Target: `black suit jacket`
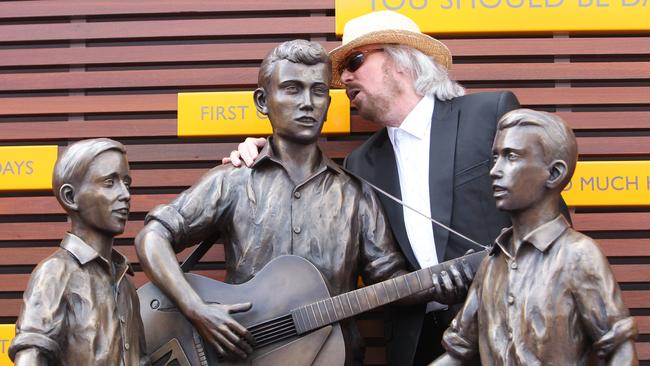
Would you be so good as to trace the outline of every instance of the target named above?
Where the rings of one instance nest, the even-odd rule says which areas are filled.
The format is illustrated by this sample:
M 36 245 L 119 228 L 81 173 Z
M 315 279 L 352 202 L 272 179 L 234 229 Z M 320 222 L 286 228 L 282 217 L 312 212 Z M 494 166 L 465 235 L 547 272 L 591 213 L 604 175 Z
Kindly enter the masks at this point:
M 497 122 L 503 114 L 519 107 L 518 99 L 510 92 L 493 92 L 472 94 L 445 101 L 436 100 L 431 125 L 429 182 L 432 217 L 484 245 L 492 245 L 502 228 L 510 226 L 509 214 L 498 211 L 492 193 L 489 171 L 491 166 L 492 154 L 491 150 Z M 390 193 L 402 198 L 394 152 L 385 127 L 370 137 L 365 143 L 351 153 L 345 160 L 345 167 Z M 411 307 L 394 307 L 390 321 L 386 323 L 387 357 L 390 365 L 411 365 L 421 329 L 424 312 L 424 304 Z M 379 193 L 380 199 L 388 218 L 394 235 L 412 270 L 420 269 L 408 239 L 404 222 L 402 206 Z M 433 224 L 433 229 L 437 255 L 440 262 L 461 256 L 470 248 L 481 249 Z

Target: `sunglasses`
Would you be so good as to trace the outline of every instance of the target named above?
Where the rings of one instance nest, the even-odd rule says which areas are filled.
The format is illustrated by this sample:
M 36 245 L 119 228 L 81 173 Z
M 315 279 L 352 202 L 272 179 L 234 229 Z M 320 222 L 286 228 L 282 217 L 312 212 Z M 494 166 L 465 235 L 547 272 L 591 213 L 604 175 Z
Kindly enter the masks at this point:
M 340 74 L 345 70 L 350 72 L 354 72 L 358 70 L 363 64 L 368 54 L 383 51 L 383 48 L 375 48 L 377 49 L 372 49 L 361 51 L 356 51 L 350 54 L 344 61 L 341 65 Z

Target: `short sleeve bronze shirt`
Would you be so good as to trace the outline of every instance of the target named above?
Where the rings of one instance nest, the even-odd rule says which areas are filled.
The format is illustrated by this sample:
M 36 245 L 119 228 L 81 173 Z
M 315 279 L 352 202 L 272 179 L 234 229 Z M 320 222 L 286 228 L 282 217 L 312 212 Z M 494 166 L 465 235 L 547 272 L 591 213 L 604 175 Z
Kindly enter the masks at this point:
M 469 359 L 479 352 L 483 365 L 587 365 L 594 356 L 605 357 L 620 344 L 636 336 L 636 327 L 621 299 L 621 293 L 609 267 L 606 258 L 592 239 L 570 228 L 565 218 L 561 215 L 527 235 L 515 255 L 509 253 L 512 229 L 505 230 L 497 239 L 492 253 L 483 262 L 469 291 L 465 304 L 443 336 L 443 344 L 449 353 L 460 359 Z
M 103 366 L 123 365 L 128 366 L 148 364 L 144 334 L 137 295 L 133 285 L 125 275 L 133 273 L 124 256 L 114 250 L 110 261 L 103 257 L 76 235 L 67 234 L 62 241 L 60 249 L 40 263 L 33 272 L 23 298 L 24 303 L 16 325 L 16 335 L 9 350 L 10 357 L 14 359 L 16 353 L 24 349 L 37 348 L 53 364 L 68 366 L 86 365 Z
M 248 280 L 273 258 L 287 254 L 297 255 L 309 260 L 321 271 L 333 295 L 356 289 L 357 275 L 362 274 L 367 284 L 387 279 L 404 269 L 403 258 L 394 245 L 391 232 L 378 200 L 370 188 L 345 173 L 332 161 L 321 153 L 321 160 L 314 174 L 297 185 L 291 180 L 281 161 L 273 155 L 271 143 L 267 143 L 252 168 L 234 168 L 229 165 L 218 166 L 210 171 L 195 185 L 181 194 L 170 204 L 157 207 L 148 215 L 147 220 L 156 219 L 172 233 L 174 250 L 178 251 L 212 237 L 219 236 L 225 247 L 227 276 L 226 282 L 241 283 Z

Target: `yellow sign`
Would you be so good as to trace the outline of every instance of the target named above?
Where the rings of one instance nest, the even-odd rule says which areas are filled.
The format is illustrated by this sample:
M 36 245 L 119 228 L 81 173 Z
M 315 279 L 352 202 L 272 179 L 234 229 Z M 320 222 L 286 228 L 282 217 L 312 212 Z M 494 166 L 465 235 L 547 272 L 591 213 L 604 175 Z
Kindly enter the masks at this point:
M 0 191 L 51 190 L 51 182 L 53 169 L 57 158 L 58 146 L 6 146 L 0 148 Z
M 650 206 L 650 161 L 601 161 L 599 162 L 579 162 L 572 180 L 563 193 L 563 197 L 569 206 Z
M 266 116 L 258 113 L 253 102 L 253 91 L 245 92 L 178 93 L 178 136 L 187 137 L 212 136 L 235 136 L 268 135 L 272 133 L 271 125 Z M 345 134 L 350 132 L 350 107 L 349 100 L 343 90 L 330 90 L 332 99 L 327 118 L 322 131 L 326 134 Z
M 480 33 L 598 31 L 633 31 L 650 30 L 650 0 L 335 0 L 336 32 L 340 37 L 347 21 L 358 16 L 374 11 L 391 10 L 399 12 L 413 19 L 424 33 L 435 35 L 446 34 Z
M 0 324 L 0 366 L 6 366 L 13 365 L 8 355 L 8 350 L 13 339 L 15 335 L 15 324 Z

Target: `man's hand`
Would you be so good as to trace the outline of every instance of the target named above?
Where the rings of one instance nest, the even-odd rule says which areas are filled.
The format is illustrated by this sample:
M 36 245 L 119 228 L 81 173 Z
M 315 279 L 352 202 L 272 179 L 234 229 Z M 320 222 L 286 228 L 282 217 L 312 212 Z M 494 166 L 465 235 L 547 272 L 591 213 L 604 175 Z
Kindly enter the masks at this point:
M 238 150 L 233 150 L 229 157 L 224 157 L 222 160 L 222 164 L 226 164 L 230 163 L 236 167 L 240 167 L 243 159 L 246 166 L 249 167 L 253 164 L 259 154 L 259 149 L 265 146 L 267 142 L 265 138 L 251 138 L 249 137 L 243 142 L 238 145 Z
M 204 340 L 214 348 L 220 357 L 230 360 L 239 360 L 247 358 L 253 351 L 252 347 L 254 340 L 248 330 L 232 318 L 229 314 L 247 311 L 252 307 L 252 303 L 244 303 L 228 305 L 216 304 L 204 304 L 194 309 L 190 320 Z
M 436 295 L 435 301 L 448 305 L 452 305 L 458 303 L 463 302 L 473 279 L 473 271 L 465 261 L 461 261 L 460 269 L 455 263 L 449 267 L 449 271 L 442 271 L 439 277 L 435 272 L 432 276 L 432 278 Z

